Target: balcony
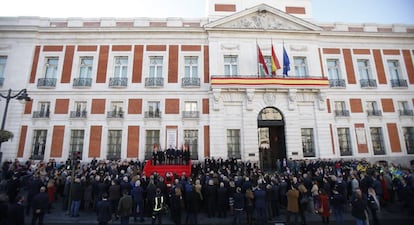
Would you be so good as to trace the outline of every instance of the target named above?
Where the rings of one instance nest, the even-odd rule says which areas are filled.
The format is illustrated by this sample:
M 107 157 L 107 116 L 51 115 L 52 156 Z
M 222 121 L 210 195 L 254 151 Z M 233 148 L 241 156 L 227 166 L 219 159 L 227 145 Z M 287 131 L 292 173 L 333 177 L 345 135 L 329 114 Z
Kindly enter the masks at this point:
M 49 118 L 50 112 L 48 111 L 33 111 L 33 118 Z
M 412 116 L 414 115 L 413 110 L 405 109 L 401 110 L 399 110 L 399 115 L 402 116 Z
M 155 77 L 157 78 L 145 78 L 145 87 L 163 87 L 164 83 L 164 78 L 160 77 Z
M 182 87 L 200 87 L 200 78 L 186 77 L 184 78 L 182 78 Z
M 40 88 L 52 88 L 56 87 L 56 85 L 57 79 L 55 78 L 39 78 L 37 83 L 37 87 Z
M 122 110 L 117 110 L 119 111 L 114 110 L 112 111 L 108 111 L 107 114 L 107 118 L 124 118 L 124 111 Z
M 161 118 L 161 112 L 159 111 L 146 111 L 144 114 L 144 118 Z
M 127 87 L 128 82 L 128 78 L 126 77 L 114 77 L 109 79 L 109 87 L 114 87 L 112 88 L 121 87 Z
M 407 81 L 403 79 L 392 79 L 391 81 L 390 79 L 391 85 L 394 88 L 404 87 L 408 87 Z
M 367 115 L 370 116 L 382 116 L 382 111 L 380 110 L 367 110 Z
M 182 117 L 185 118 L 189 119 L 194 118 L 199 118 L 199 113 L 200 115 L 199 111 L 182 111 Z
M 343 156 L 352 156 L 352 149 L 351 147 L 345 148 L 341 148 L 340 146 L 340 155 Z
M 329 86 L 332 87 L 346 87 L 346 84 L 344 79 L 330 79 L 329 82 Z
M 230 77 L 225 75 L 213 75 L 211 78 L 211 84 L 212 88 L 221 88 L 219 87 L 228 88 L 239 88 L 252 87 L 275 88 L 287 88 L 292 87 L 304 89 L 312 89 L 329 88 L 329 82 L 328 78 L 319 76 L 300 77 L 288 76 L 259 77 L 257 75 L 243 76 L 234 76 Z
M 92 82 L 92 78 L 74 78 L 73 83 L 73 87 L 81 88 L 84 87 L 91 87 Z
M 334 112 L 336 117 L 349 117 L 350 115 L 349 110 L 335 110 Z
M 362 79 L 361 78 L 360 83 L 361 88 L 373 88 L 377 87 L 377 83 L 376 80 L 372 79 Z
M 5 78 L 4 77 L 0 77 L 0 87 L 2 87 L 4 83 Z
M 71 111 L 70 114 L 70 118 L 86 118 L 87 116 L 87 111 L 85 110 L 83 111 Z

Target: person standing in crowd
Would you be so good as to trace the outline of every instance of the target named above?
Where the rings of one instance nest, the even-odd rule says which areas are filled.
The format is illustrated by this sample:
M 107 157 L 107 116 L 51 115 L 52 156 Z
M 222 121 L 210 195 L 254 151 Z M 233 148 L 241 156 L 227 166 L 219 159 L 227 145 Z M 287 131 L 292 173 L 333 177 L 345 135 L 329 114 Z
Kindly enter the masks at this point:
M 205 190 L 205 198 L 207 202 L 207 212 L 208 218 L 215 217 L 215 211 L 217 206 L 216 204 L 217 192 L 217 188 L 214 183 L 214 181 L 211 177 L 209 181 L 208 179 L 208 184 Z
M 330 198 L 330 201 L 333 211 L 335 217 L 336 225 L 344 225 L 344 218 L 343 216 L 345 208 L 346 200 L 345 195 L 338 190 L 337 187 L 335 187 L 332 192 L 332 194 Z
M 196 185 L 192 187 L 192 191 L 188 193 L 188 196 L 186 196 L 185 201 L 186 213 L 187 211 L 186 220 L 186 224 L 198 225 L 198 214 L 200 210 L 201 206 L 202 197 L 201 192 L 198 192 L 197 189 Z M 199 180 L 195 180 L 197 181 L 195 182 L 199 184 Z
M 288 190 L 286 194 L 287 198 L 287 212 L 286 216 L 287 220 L 287 224 L 291 224 L 291 218 L 293 215 L 294 219 L 294 223 L 297 224 L 298 224 L 299 203 L 299 192 L 295 187 L 294 185 L 290 185 L 290 189 Z
M 42 185 L 42 183 L 40 179 L 39 180 L 39 176 L 36 172 L 29 180 L 28 182 L 27 189 L 27 196 L 26 211 L 26 215 L 29 215 L 31 209 L 31 205 L 33 197 L 39 192 Z M 67 208 L 67 203 L 66 206 Z
M 109 198 L 110 203 L 111 201 L 112 209 L 112 213 L 116 221 L 117 219 L 118 221 L 118 214 L 117 216 L 116 211 L 118 204 L 120 197 L 121 199 L 121 194 L 120 186 L 116 180 L 112 180 L 111 183 L 111 185 L 108 190 Z
M 241 192 L 241 187 L 236 187 L 236 191 L 233 195 L 234 203 L 234 210 L 233 225 L 242 225 L 242 218 L 244 207 L 244 203 L 245 203 L 244 199 L 245 199 L 243 194 Z
M 137 217 L 141 218 L 140 219 L 140 222 L 144 222 L 144 191 L 142 187 L 141 186 L 141 182 L 142 181 L 138 180 L 135 182 L 135 186 L 132 191 L 132 195 L 134 203 L 134 213 L 133 211 L 134 217 L 134 222 L 137 222 Z
M 132 198 L 129 194 L 127 190 L 124 190 L 123 192 L 123 196 L 120 198 L 117 209 L 117 212 L 120 217 L 121 221 L 121 225 L 128 225 L 129 223 L 129 219 L 132 214 L 133 204 Z
M 219 187 L 217 190 L 217 201 L 216 205 L 218 213 L 218 217 L 221 218 L 226 218 L 227 214 L 228 206 L 229 206 L 228 201 L 229 197 L 228 196 L 228 190 L 225 186 L 224 182 L 220 182 Z
M 252 187 L 248 187 L 245 192 L 245 199 L 246 203 L 245 204 L 245 209 L 246 215 L 247 225 L 251 225 L 253 224 L 253 220 L 254 204 L 254 194 L 251 188 Z
M 377 213 L 378 212 L 380 211 L 380 204 L 375 192 L 374 188 L 370 187 L 369 189 L 368 187 L 367 204 L 369 209 L 372 217 L 372 225 L 379 225 L 379 221 Z
M 46 188 L 47 187 L 43 186 L 40 188 L 40 192 L 33 197 L 32 203 L 32 207 L 33 211 L 31 225 L 35 225 L 38 222 L 39 225 L 43 225 L 44 216 L 48 209 L 49 204 L 48 203 L 48 195 L 46 192 Z
M 312 198 L 309 193 L 306 187 L 302 184 L 301 183 L 298 187 L 299 193 L 299 212 L 301 220 L 302 225 L 306 225 L 307 224 L 306 219 L 306 213 Z
M 51 209 L 52 209 L 54 201 L 55 201 L 55 195 L 56 191 L 55 184 L 55 179 L 52 177 L 50 177 L 47 183 L 47 191 L 49 199 L 49 203 L 48 212 L 49 214 Z
M 280 193 L 279 182 L 277 178 L 272 178 L 271 184 L 272 188 L 271 202 L 272 212 L 273 217 L 277 217 L 276 218 L 280 216 L 280 209 L 279 211 L 280 205 Z
M 266 214 L 266 192 L 263 187 L 264 184 L 262 183 L 258 185 L 254 191 L 254 198 L 255 202 L 254 203 L 256 214 L 256 219 L 257 225 L 265 225 L 266 221 L 267 221 Z
M 354 198 L 352 200 L 352 209 L 351 213 L 354 218 L 355 218 L 356 222 L 357 225 L 367 225 L 367 215 L 366 211 L 367 205 L 366 199 L 364 198 L 360 189 L 356 189 L 354 194 L 355 194 Z
M 171 216 L 173 221 L 175 225 L 181 225 L 182 212 L 184 204 L 183 199 L 183 197 L 181 189 L 176 187 L 173 191 L 170 201 Z
M 164 197 L 162 193 L 160 188 L 157 188 L 155 194 L 155 196 L 152 201 L 153 201 L 152 206 L 153 204 L 152 213 L 152 225 L 154 225 L 158 220 L 158 224 L 162 224 L 162 211 L 165 203 L 164 201 Z
M 23 204 L 25 199 L 23 195 L 18 195 L 15 202 L 8 207 L 7 216 L 8 225 L 24 225 L 25 221 L 25 209 Z
M 81 184 L 81 182 L 79 178 L 75 178 L 73 185 L 72 183 L 71 192 L 71 207 L 70 211 L 71 213 L 71 217 L 79 217 L 79 211 L 82 198 L 83 194 L 83 188 Z
M 108 200 L 108 195 L 107 193 L 103 193 L 102 196 L 102 200 L 97 202 L 96 208 L 97 220 L 99 224 L 100 225 L 107 225 L 111 222 L 112 218 L 112 208 L 111 204 Z
M 319 196 L 318 200 L 319 204 L 319 208 L 318 212 L 320 215 L 322 219 L 322 223 L 325 224 L 329 224 L 330 210 L 328 193 L 324 190 L 326 189 L 321 188 L 319 191 Z

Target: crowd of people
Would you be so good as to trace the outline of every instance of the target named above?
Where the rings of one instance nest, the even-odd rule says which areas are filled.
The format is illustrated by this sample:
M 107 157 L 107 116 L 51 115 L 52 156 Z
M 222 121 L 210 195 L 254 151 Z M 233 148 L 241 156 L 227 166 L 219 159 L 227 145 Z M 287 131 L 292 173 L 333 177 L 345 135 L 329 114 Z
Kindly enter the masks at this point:
M 307 214 L 314 213 L 320 215 L 323 225 L 332 222 L 332 215 L 336 224 L 340 225 L 344 223 L 344 214 L 349 212 L 358 224 L 379 224 L 378 214 L 382 208 L 395 202 L 401 203 L 404 209 L 414 212 L 414 170 L 396 165 L 379 163 L 371 164 L 364 160 L 292 160 L 286 159 L 279 161 L 274 170 L 264 171 L 259 168 L 258 164 L 235 159 L 207 158 L 203 161 L 193 162 L 191 174 L 177 174 L 172 171 L 168 177 L 164 174 L 145 174 L 143 171 L 146 161 L 128 160 L 112 161 L 95 159 L 90 162 L 73 161 L 69 160 L 59 163 L 52 159 L 47 162 L 36 162 L 29 160 L 23 163 L 18 160 L 3 162 L 0 186 L 0 225 L 7 224 L 19 225 L 24 223 L 25 216 L 31 215 L 31 224 L 42 223 L 45 215 L 53 209 L 68 211 L 70 216 L 79 217 L 81 212 L 95 212 L 100 225 L 118 220 L 122 224 L 128 224 L 130 220 L 141 222 L 150 219 L 153 224 L 162 224 L 164 219 L 169 216 L 175 224 L 198 224 L 198 214 L 203 213 L 210 218 L 214 217 L 221 218 L 232 217 L 234 225 L 249 224 L 265 225 L 267 221 L 279 218 L 285 218 L 288 224 L 306 224 Z M 61 201 L 62 209 L 54 208 L 57 198 Z

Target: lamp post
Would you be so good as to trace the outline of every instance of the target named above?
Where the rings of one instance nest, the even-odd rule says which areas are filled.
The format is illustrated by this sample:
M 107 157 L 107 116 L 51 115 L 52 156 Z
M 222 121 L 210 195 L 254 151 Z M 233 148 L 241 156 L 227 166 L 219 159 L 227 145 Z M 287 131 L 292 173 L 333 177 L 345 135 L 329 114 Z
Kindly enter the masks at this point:
M 28 96 L 27 91 L 26 89 L 19 90 L 17 94 L 12 94 L 13 90 L 11 89 L 9 89 L 7 95 L 4 95 L 0 93 L 0 97 L 6 99 L 6 102 L 4 111 L 0 130 L 3 131 L 5 127 L 5 123 L 6 121 L 9 103 L 11 99 L 14 99 L 26 101 L 31 101 L 31 98 Z M 0 164 L 2 161 L 2 157 L 1 146 L 2 142 L 0 142 Z

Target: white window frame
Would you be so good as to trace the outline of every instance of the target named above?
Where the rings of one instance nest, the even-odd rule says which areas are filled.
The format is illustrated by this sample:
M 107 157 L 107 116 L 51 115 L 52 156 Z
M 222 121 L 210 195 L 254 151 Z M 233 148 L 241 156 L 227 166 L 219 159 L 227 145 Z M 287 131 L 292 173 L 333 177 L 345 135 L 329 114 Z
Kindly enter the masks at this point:
M 161 78 L 163 77 L 164 57 L 162 56 L 149 56 L 149 70 L 148 72 L 149 78 Z
M 238 73 L 239 65 L 238 60 L 238 55 L 230 54 L 229 55 L 225 55 L 223 56 L 224 74 L 226 76 L 238 76 L 239 72 Z
M 184 77 L 189 78 L 199 78 L 199 57 L 197 56 L 184 56 Z
M 298 77 L 309 77 L 309 74 L 307 62 L 307 57 L 305 56 L 294 56 L 293 59 L 294 68 L 295 72 L 295 76 Z M 301 60 L 300 62 L 297 60 Z

